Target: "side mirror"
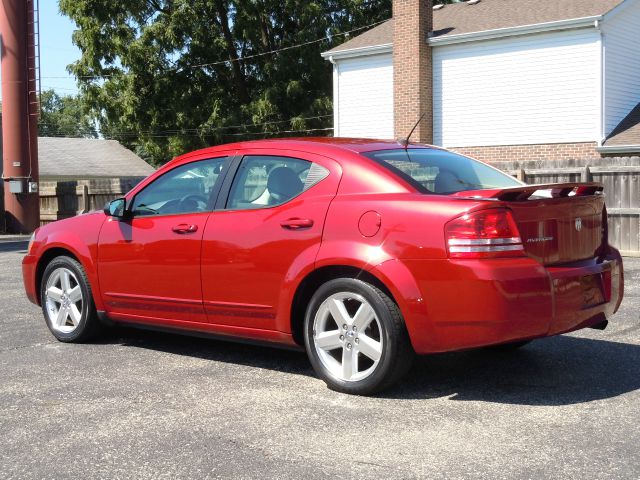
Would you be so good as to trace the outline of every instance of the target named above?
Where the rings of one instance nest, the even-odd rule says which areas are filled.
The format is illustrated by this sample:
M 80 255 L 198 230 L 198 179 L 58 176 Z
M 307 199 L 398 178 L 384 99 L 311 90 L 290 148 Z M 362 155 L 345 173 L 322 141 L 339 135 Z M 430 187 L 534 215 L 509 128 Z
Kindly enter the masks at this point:
M 118 198 L 107 203 L 104 208 L 104 213 L 109 216 L 117 218 L 122 218 L 126 217 L 126 198 Z

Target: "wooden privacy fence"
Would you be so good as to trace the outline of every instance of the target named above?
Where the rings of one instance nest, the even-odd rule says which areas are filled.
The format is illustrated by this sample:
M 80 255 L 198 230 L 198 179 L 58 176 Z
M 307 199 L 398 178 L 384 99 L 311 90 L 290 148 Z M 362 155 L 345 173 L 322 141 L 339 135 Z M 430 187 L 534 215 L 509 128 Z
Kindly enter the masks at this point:
M 502 162 L 493 165 L 530 184 L 568 182 L 598 182 L 603 184 L 609 220 L 609 231 L 610 243 L 620 250 L 624 256 L 640 256 L 640 157 L 610 157 L 600 159 L 579 161 L 575 160 L 557 161 L 552 162 L 546 161 Z
M 89 211 L 103 208 L 106 202 L 124 195 L 145 177 L 127 177 L 115 179 L 97 179 L 70 181 L 42 181 L 40 185 L 40 223 L 43 225 L 58 220 L 75 216 Z

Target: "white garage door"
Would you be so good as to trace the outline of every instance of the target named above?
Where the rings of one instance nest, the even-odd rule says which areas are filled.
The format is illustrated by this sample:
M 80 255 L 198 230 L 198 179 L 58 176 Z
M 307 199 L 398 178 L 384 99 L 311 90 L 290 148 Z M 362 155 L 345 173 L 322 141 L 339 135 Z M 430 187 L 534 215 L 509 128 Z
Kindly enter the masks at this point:
M 388 139 L 393 138 L 393 73 L 392 58 L 390 54 L 361 57 L 339 61 L 336 70 L 337 80 L 335 84 L 334 100 L 337 107 L 336 114 L 335 136 L 343 137 L 358 137 Z
M 434 144 L 450 147 L 552 143 L 567 143 L 597 140 L 600 128 L 599 101 L 600 66 L 599 59 L 599 34 L 594 28 L 514 37 L 482 42 L 473 42 L 437 47 L 433 50 L 434 98 Z

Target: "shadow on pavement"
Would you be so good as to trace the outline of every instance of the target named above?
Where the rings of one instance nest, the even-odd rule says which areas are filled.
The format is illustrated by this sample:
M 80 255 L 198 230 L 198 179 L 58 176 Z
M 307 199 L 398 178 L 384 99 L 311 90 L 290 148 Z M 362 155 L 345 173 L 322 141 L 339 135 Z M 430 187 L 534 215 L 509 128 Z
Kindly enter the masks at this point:
M 0 253 L 7 252 L 18 252 L 26 254 L 28 246 L 29 241 L 19 241 L 15 242 L 0 242 Z
M 391 398 L 428 398 L 450 396 L 452 400 L 467 400 L 511 404 L 534 405 L 567 405 L 614 397 L 640 388 L 640 346 L 631 344 L 566 336 L 560 336 L 535 341 L 519 350 L 508 352 L 498 352 L 487 349 L 422 357 L 416 363 L 406 380 L 398 387 L 384 396 Z
M 105 338 L 104 343 L 108 343 L 154 350 L 179 355 L 183 355 L 208 360 L 269 369 L 294 374 L 313 376 L 314 372 L 304 352 L 259 345 L 233 342 L 204 337 L 185 335 L 147 329 L 139 329 L 130 327 L 116 326 L 111 337 Z
M 400 384 L 381 394 L 379 398 L 398 399 L 426 399 L 447 396 L 454 400 L 468 400 L 510 404 L 535 405 L 567 405 L 614 397 L 640 388 L 640 345 L 565 336 L 536 340 L 518 351 L 502 352 L 488 349 L 433 355 L 418 358 L 409 374 Z M 120 328 L 114 331 L 114 338 L 107 342 L 224 362 L 270 369 L 287 373 L 312 376 L 314 373 L 304 353 L 271 348 L 125 328 Z

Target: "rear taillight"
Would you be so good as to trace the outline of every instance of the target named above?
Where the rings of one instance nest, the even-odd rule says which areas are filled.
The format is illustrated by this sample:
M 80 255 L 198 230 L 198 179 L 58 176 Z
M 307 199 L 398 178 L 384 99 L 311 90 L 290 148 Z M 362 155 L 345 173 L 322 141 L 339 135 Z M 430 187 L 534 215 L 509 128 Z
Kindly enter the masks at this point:
M 466 214 L 451 221 L 445 227 L 445 234 L 450 258 L 460 258 L 469 259 L 525 256 L 523 245 L 517 226 L 510 211 L 505 209 L 489 209 Z

